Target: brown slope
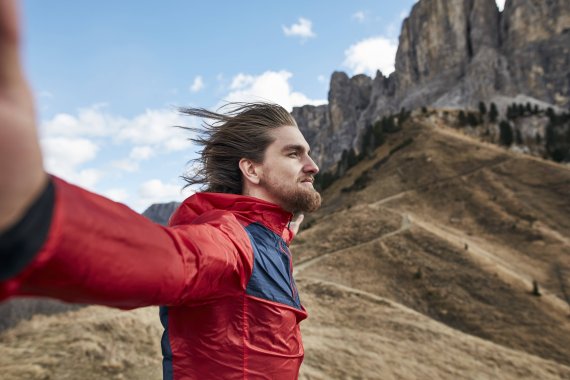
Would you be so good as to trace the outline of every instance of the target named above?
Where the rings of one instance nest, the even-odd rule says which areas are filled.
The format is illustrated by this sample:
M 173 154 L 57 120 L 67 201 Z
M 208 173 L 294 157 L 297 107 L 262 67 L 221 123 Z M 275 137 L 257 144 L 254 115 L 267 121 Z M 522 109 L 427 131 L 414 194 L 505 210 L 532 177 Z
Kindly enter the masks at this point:
M 570 270 L 569 252 L 570 210 L 570 170 L 563 166 L 512 153 L 498 147 L 478 142 L 449 129 L 435 126 L 435 119 L 416 117 L 409 122 L 401 133 L 390 136 L 387 145 L 377 149 L 375 158 L 361 163 L 324 193 L 326 206 L 314 217 L 317 223 L 301 233 L 293 249 L 298 258 L 297 275 L 298 279 L 325 280 L 391 299 L 451 327 L 510 348 L 570 366 L 570 310 L 565 301 Z M 365 172 L 368 179 L 366 187 L 359 191 L 341 192 L 349 187 Z M 533 278 L 537 280 L 544 295 L 540 298 L 529 295 Z M 387 158 L 390 149 L 411 138 L 413 142 Z M 366 232 L 378 223 L 377 235 Z M 371 312 L 366 318 L 378 318 Z M 343 242 L 337 244 L 340 235 Z
M 518 351 L 512 350 L 485 340 L 461 333 L 397 303 L 370 293 L 323 280 L 300 279 L 299 286 L 305 295 L 304 302 L 311 311 L 311 319 L 305 322 L 302 329 L 306 351 L 305 361 L 301 369 L 300 379 L 320 380 L 337 379 L 381 379 L 386 380 L 415 379 L 419 380 L 430 379 L 452 380 L 461 379 L 570 379 L 570 367 Z
M 29 321 L 24 321 L 0 335 L 0 377 L 4 380 L 21 380 L 79 379 L 86 380 L 111 379 L 133 380 L 138 379 L 159 379 L 162 375 L 160 348 L 160 338 L 162 331 L 158 317 L 158 308 L 146 308 L 128 312 L 96 306 L 92 306 L 80 310 L 52 316 L 36 315 Z

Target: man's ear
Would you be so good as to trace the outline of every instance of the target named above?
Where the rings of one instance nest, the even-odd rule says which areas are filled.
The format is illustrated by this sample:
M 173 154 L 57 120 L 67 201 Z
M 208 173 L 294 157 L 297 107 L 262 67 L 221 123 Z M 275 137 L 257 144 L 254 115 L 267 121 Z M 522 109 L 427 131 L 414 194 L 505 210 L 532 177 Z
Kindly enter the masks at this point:
M 260 166 L 251 160 L 250 159 L 242 158 L 239 162 L 239 167 L 242 173 L 244 180 L 256 185 L 260 183 L 260 175 L 262 174 L 262 170 Z

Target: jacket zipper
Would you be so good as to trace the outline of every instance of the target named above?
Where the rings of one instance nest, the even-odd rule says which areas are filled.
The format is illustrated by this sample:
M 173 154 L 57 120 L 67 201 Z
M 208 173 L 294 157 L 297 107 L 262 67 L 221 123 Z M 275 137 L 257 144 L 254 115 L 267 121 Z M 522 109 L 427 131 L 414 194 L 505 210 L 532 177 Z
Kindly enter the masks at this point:
M 283 246 L 283 244 L 281 240 L 280 239 L 279 244 L 280 250 L 288 257 L 289 263 L 289 278 L 291 290 L 291 294 L 294 302 L 296 301 L 297 291 L 293 278 L 292 256 L 289 250 Z

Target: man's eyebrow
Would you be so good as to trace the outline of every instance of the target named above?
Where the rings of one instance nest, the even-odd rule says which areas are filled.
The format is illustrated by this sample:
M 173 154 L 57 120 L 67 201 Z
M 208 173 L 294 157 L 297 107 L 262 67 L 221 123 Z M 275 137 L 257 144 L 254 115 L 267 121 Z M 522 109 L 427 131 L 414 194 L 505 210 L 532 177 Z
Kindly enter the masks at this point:
M 306 149 L 303 145 L 297 144 L 289 144 L 291 145 L 286 145 L 282 150 L 283 152 L 288 151 L 296 151 L 305 152 L 306 150 Z M 309 153 L 310 153 L 310 149 L 306 152 Z

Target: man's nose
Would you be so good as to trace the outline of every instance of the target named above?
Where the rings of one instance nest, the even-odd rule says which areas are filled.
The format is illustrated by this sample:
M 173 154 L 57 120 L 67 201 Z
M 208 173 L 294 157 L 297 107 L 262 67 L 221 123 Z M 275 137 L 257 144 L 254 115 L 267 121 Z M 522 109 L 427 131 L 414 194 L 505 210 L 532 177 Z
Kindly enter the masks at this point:
M 315 175 L 319 172 L 319 168 L 310 156 L 307 156 L 307 160 L 304 170 L 307 173 L 312 173 L 310 174 Z

